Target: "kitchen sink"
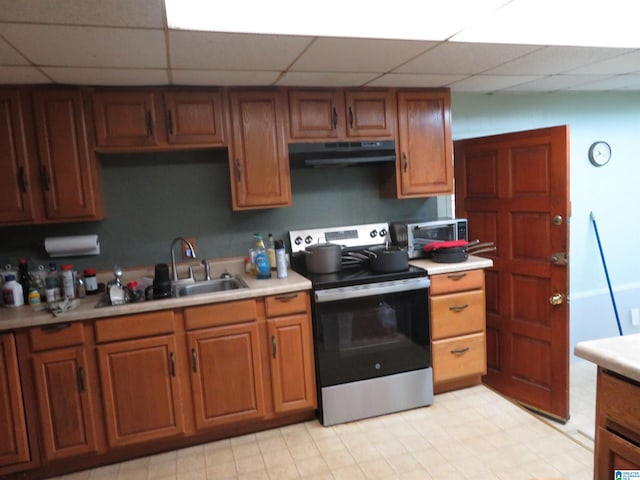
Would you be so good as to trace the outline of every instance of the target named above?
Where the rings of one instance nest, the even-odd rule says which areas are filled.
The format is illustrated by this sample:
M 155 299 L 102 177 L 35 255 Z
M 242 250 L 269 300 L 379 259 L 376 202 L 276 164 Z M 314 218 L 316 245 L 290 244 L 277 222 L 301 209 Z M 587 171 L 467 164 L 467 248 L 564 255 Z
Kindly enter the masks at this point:
M 202 294 L 219 292 L 239 289 L 248 287 L 244 281 L 237 277 L 231 277 L 227 278 L 222 278 L 191 283 L 174 286 L 173 297 L 181 297 Z

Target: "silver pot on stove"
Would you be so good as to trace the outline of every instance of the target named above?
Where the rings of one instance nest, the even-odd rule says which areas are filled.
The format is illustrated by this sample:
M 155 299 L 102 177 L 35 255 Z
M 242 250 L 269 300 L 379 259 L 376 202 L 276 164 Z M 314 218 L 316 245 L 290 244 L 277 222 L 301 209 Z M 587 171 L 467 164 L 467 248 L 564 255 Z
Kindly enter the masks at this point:
M 320 274 L 334 273 L 341 270 L 342 254 L 342 246 L 331 243 L 319 243 L 305 248 L 305 261 L 306 269 L 309 273 Z

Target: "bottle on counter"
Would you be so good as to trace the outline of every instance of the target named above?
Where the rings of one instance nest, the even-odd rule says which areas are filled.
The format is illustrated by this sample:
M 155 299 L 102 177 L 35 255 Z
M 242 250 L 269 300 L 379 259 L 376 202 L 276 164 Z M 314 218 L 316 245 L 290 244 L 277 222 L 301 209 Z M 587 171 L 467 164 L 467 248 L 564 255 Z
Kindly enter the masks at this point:
M 26 259 L 23 258 L 19 260 L 17 281 L 21 285 L 23 292 L 23 304 L 28 304 L 28 297 L 30 289 L 30 278 L 28 268 L 28 264 Z
M 61 265 L 62 289 L 62 296 L 67 298 L 72 299 L 76 297 L 75 290 L 75 283 L 73 267 L 71 264 Z
M 29 292 L 28 297 L 28 304 L 34 306 L 40 305 L 41 303 L 41 299 L 39 291 L 34 287 L 32 287 Z
M 274 239 L 272 233 L 268 233 L 267 255 L 269 260 L 269 266 L 271 270 L 276 270 L 277 265 L 276 264 L 276 257 Z
M 283 240 L 275 240 L 275 251 L 277 270 L 277 278 L 287 278 L 288 274 L 287 269 L 287 262 L 285 249 Z
M 53 261 L 49 265 L 49 271 L 45 278 L 46 300 L 49 303 L 57 301 L 61 299 L 61 291 L 60 276 L 57 270 L 56 265 Z
M 14 274 L 10 274 L 5 277 L 5 282 L 2 288 L 2 294 L 5 307 L 18 307 L 24 305 L 24 298 L 23 294 L 22 285 L 16 281 Z
M 254 263 L 256 271 L 256 278 L 261 279 L 266 279 L 271 278 L 271 274 L 269 265 L 269 261 L 264 244 L 261 234 L 255 232 L 254 236 L 256 243 L 254 250 Z
M 88 268 L 84 270 L 85 289 L 87 295 L 93 295 L 98 293 L 98 284 L 97 280 L 96 271 L 94 268 Z

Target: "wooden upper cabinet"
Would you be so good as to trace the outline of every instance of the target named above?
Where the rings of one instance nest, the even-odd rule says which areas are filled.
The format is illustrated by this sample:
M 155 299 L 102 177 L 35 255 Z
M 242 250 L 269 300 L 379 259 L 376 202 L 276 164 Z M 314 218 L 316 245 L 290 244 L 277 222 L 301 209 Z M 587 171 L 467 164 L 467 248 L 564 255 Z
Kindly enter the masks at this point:
M 144 89 L 142 90 L 98 90 L 93 92 L 93 102 L 96 142 L 99 148 L 124 151 L 128 148 L 141 149 L 168 148 L 172 145 L 179 146 L 224 146 L 223 111 L 222 96 L 219 90 L 201 90 Z
M 287 123 L 285 115 L 285 97 L 281 91 L 269 90 L 262 91 L 240 90 L 232 90 L 229 94 L 233 139 L 229 149 L 229 156 L 233 210 L 239 210 L 291 206 L 291 189 L 287 146 L 285 135 Z
M 3 399 L 0 403 L 0 476 L 11 466 L 29 462 L 31 458 L 28 440 L 19 371 L 14 336 L 8 333 L 0 335 L 0 399 Z
M 289 94 L 290 140 L 330 140 L 368 138 L 375 139 L 394 138 L 396 117 L 393 92 L 389 90 L 353 90 L 331 89 L 290 89 Z
M 34 189 L 37 189 L 39 195 L 39 185 L 31 175 L 25 136 L 25 120 L 23 116 L 21 92 L 16 89 L 0 89 L 0 169 L 3 173 L 0 179 L 0 223 L 24 223 L 34 219 L 32 200 Z
M 40 178 L 43 194 L 46 220 L 59 221 L 78 221 L 103 219 L 102 197 L 100 191 L 97 160 L 90 144 L 86 128 L 82 94 L 79 89 L 42 89 L 33 91 L 33 99 L 39 159 Z
M 453 171 L 450 102 L 450 91 L 416 91 L 398 91 L 398 147 L 399 157 L 396 167 L 397 198 L 418 197 L 453 193 Z

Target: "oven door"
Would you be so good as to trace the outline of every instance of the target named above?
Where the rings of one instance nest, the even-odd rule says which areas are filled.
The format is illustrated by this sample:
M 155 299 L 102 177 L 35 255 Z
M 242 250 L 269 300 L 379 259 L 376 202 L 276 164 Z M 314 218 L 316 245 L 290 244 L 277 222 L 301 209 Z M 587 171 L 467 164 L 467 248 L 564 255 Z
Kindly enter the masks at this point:
M 429 279 L 424 277 L 321 290 L 315 290 L 314 317 L 318 384 L 323 387 L 427 368 L 431 366 L 428 296 Z

